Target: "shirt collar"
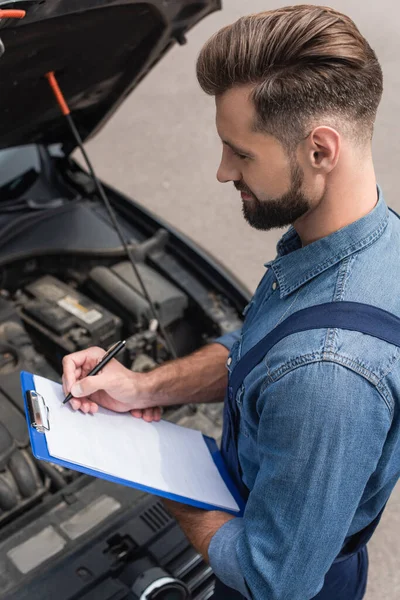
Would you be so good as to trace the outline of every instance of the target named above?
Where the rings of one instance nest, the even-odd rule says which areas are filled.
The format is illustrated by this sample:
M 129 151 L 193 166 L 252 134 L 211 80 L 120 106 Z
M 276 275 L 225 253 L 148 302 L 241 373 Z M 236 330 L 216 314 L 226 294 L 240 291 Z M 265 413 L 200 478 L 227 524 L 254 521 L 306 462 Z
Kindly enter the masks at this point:
M 313 278 L 350 255 L 372 244 L 381 236 L 387 225 L 389 216 L 388 209 L 381 191 L 378 186 L 378 202 L 372 211 L 362 218 L 339 230 L 304 247 L 301 246 L 301 241 L 295 229 L 291 227 L 281 238 L 277 246 L 277 258 L 265 264 L 266 267 L 272 268 L 278 282 L 280 291 L 280 297 L 284 298 Z

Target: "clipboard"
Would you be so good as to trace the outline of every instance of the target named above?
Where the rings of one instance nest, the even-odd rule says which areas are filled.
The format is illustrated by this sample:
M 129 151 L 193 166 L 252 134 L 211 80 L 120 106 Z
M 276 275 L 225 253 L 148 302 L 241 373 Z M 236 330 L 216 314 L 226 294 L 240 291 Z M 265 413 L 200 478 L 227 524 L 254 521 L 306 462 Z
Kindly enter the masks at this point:
M 190 498 L 167 492 L 124 479 L 119 478 L 103 472 L 57 458 L 50 455 L 48 450 L 45 433 L 51 429 L 51 415 L 44 398 L 36 392 L 33 374 L 21 371 L 21 385 L 32 452 L 37 459 L 57 464 L 65 468 L 75 470 L 91 476 L 107 480 L 114 483 L 134 488 L 154 495 L 163 497 L 206 510 L 217 510 L 226 512 L 239 517 L 243 516 L 245 503 L 230 476 L 225 465 L 215 440 L 208 436 L 203 435 L 206 445 L 217 468 L 225 484 L 239 507 L 238 511 L 227 509 L 194 500 Z

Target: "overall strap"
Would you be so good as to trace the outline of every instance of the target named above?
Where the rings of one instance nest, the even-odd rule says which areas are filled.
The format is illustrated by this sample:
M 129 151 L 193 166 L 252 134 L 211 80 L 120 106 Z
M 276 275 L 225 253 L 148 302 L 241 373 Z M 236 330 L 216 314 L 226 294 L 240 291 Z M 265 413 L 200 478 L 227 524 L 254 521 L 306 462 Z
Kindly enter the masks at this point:
M 272 347 L 289 335 L 314 329 L 335 328 L 360 332 L 378 338 L 396 346 L 400 347 L 400 318 L 382 309 L 361 303 L 340 301 L 317 305 L 304 309 L 292 314 L 288 318 L 278 325 L 245 354 L 238 362 L 230 375 L 228 392 L 230 397 L 235 398 L 238 390 L 246 377 L 263 359 Z
M 374 337 L 400 347 L 400 318 L 384 310 L 361 303 L 340 301 L 313 306 L 294 313 L 276 327 L 263 338 L 240 359 L 234 368 L 229 378 L 228 391 L 228 402 L 226 402 L 227 427 L 222 442 L 222 449 L 231 467 L 231 471 L 238 485 L 241 485 L 242 493 L 249 493 L 242 482 L 240 465 L 237 456 L 236 439 L 238 428 L 238 421 L 239 417 L 235 400 L 237 392 L 246 377 L 263 359 L 272 347 L 289 335 L 314 329 L 335 328 L 360 332 Z M 370 539 L 381 518 L 384 508 L 366 528 L 347 539 L 345 545 L 334 562 L 339 562 L 358 552 Z M 229 447 L 229 440 L 233 440 L 232 447 Z

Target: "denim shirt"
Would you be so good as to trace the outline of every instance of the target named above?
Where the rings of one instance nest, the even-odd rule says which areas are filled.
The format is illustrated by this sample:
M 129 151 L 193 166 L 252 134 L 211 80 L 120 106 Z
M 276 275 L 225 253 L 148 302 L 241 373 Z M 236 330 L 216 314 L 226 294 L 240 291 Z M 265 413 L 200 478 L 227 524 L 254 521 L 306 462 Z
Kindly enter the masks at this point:
M 319 329 L 290 335 L 271 349 L 260 364 L 247 376 L 236 397 L 240 413 L 238 452 L 244 481 L 250 492 L 243 518 L 234 518 L 222 526 L 212 538 L 209 548 L 210 563 L 217 576 L 227 585 L 241 592 L 245 597 L 266 600 L 305 600 L 313 598 L 323 586 L 324 578 L 347 538 L 367 526 L 382 509 L 399 477 L 400 462 L 400 351 L 398 347 L 361 333 L 335 329 Z M 346 301 L 366 303 L 400 316 L 400 219 L 389 211 L 378 188 L 379 199 L 374 209 L 361 219 L 305 247 L 292 227 L 278 243 L 276 259 L 266 264 L 267 270 L 245 312 L 243 329 L 216 340 L 229 349 L 228 369 L 232 370 L 240 357 L 277 325 L 294 312 L 317 304 Z

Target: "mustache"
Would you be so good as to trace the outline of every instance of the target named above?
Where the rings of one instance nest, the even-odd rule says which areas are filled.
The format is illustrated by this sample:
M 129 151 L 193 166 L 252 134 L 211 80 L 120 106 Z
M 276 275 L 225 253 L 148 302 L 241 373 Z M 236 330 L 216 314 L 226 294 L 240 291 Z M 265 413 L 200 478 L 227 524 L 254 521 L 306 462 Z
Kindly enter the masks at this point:
M 252 196 L 254 196 L 254 195 L 250 189 L 248 188 L 244 182 L 234 182 L 235 189 L 241 192 L 243 192 Z

